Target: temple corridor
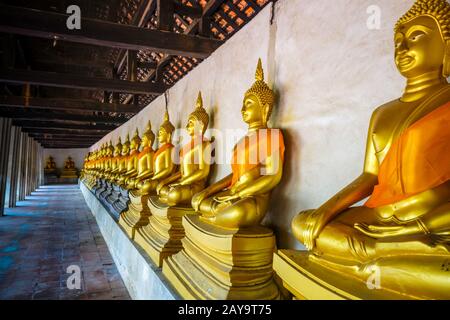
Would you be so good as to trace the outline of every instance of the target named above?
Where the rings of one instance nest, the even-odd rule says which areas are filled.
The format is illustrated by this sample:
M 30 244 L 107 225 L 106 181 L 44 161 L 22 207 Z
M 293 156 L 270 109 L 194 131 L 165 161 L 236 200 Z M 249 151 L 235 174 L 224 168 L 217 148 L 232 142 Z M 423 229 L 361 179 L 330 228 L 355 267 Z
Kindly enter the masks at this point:
M 0 221 L 0 299 L 128 299 L 130 298 L 96 223 L 80 192 L 78 185 L 54 185 L 40 187 L 23 201 L 18 202 L 16 208 L 5 209 L 5 215 Z M 81 271 L 81 290 L 67 288 L 67 279 L 72 275 L 66 272 L 68 266 L 79 266 Z

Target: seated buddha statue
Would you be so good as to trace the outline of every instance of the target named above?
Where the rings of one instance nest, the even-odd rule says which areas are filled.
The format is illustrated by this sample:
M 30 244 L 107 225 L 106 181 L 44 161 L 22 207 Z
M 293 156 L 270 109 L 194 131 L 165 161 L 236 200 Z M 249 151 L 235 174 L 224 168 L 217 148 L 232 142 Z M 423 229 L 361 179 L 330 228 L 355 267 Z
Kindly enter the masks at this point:
M 118 183 L 122 188 L 126 188 L 127 186 L 128 179 L 131 179 L 137 176 L 137 170 L 139 158 L 138 159 L 139 153 L 139 148 L 141 143 L 141 139 L 139 135 L 138 129 L 137 128 L 135 134 L 130 142 L 130 149 L 128 157 L 126 160 L 126 172 L 119 177 Z
M 61 178 L 68 178 L 73 179 L 78 177 L 77 175 L 77 171 L 75 167 L 75 164 L 71 157 L 69 156 L 65 162 L 64 164 L 64 168 L 61 175 Z
M 204 189 L 210 171 L 211 153 L 211 143 L 203 137 L 208 126 L 209 120 L 209 116 L 204 108 L 201 93 L 199 93 L 195 110 L 190 114 L 186 128 L 191 138 L 188 144 L 183 147 L 180 152 L 180 171 L 169 177 L 161 181 L 157 187 L 157 191 L 161 202 L 165 203 L 170 206 L 174 206 L 178 204 L 190 204 L 193 195 Z
M 234 148 L 232 158 L 232 174 L 213 184 L 194 196 L 192 200 L 192 207 L 201 214 L 201 218 L 215 225 L 231 228 L 237 228 L 258 225 L 262 220 L 268 207 L 270 192 L 280 181 L 282 176 L 282 167 L 284 152 L 284 145 L 281 131 L 277 129 L 268 129 L 267 124 L 271 114 L 274 102 L 274 94 L 264 81 L 264 76 L 261 61 L 259 61 L 256 76 L 256 82 L 248 91 L 245 96 L 241 113 L 244 121 L 249 125 L 248 132 Z M 259 156 L 267 150 L 265 157 Z
M 117 170 L 114 174 L 112 178 L 114 182 L 114 183 L 118 185 L 118 183 L 122 178 L 123 175 L 127 172 L 128 164 L 128 158 L 130 151 L 130 143 L 129 134 L 127 134 L 126 139 L 123 145 L 122 144 L 121 155 L 118 157 L 117 162 Z
M 317 209 L 301 212 L 292 221 L 294 236 L 310 250 L 309 259 L 337 272 L 365 281 L 377 267 L 381 276 L 381 288 L 398 293 L 408 298 L 450 298 L 450 285 L 448 269 L 450 242 L 450 88 L 446 80 L 450 73 L 450 4 L 444 0 L 418 0 L 395 26 L 395 62 L 398 70 L 407 80 L 406 87 L 402 96 L 377 108 L 372 115 L 369 126 L 364 167 L 361 175 Z M 368 197 L 363 206 L 355 205 Z
M 148 166 L 148 171 L 149 177 L 137 183 L 136 186 L 138 191 L 133 191 L 134 195 L 138 192 L 142 195 L 146 195 L 155 191 L 159 183 L 159 182 L 172 175 L 175 167 L 172 157 L 172 153 L 174 146 L 172 143 L 172 135 L 175 129 L 174 125 L 170 122 L 169 113 L 166 111 L 163 122 L 160 127 L 158 133 L 158 139 L 159 147 L 153 156 L 154 159 L 152 164 Z
M 155 156 L 155 173 L 151 181 L 150 190 L 156 187 L 156 195 L 150 195 L 147 204 L 151 215 L 148 219 L 148 224 L 138 230 L 135 240 L 147 253 L 156 265 L 161 266 L 165 257 L 181 250 L 181 239 L 185 235 L 181 222 L 182 217 L 187 214 L 195 214 L 190 204 L 193 195 L 204 188 L 210 171 L 211 143 L 203 137 L 209 123 L 209 116 L 204 108 L 201 93 L 199 93 L 195 109 L 189 116 L 186 128 L 191 140 L 181 148 L 179 171 L 172 174 L 174 166 L 172 162 L 172 145 L 162 146 Z M 161 140 L 165 137 L 161 135 Z
M 164 275 L 184 299 L 244 299 L 267 300 L 280 298 L 280 293 L 273 276 L 272 258 L 275 247 L 275 237 L 273 231 L 260 225 L 268 209 L 270 194 L 281 180 L 283 169 L 284 145 L 282 133 L 277 129 L 269 129 L 267 124 L 274 105 L 274 94 L 271 88 L 265 83 L 261 60 L 259 59 L 256 74 L 256 81 L 244 96 L 241 112 L 243 120 L 248 124 L 248 132 L 235 146 L 232 152 L 231 167 L 233 173 L 194 195 L 192 199 L 192 206 L 199 214 L 184 215 L 182 220 L 185 236 L 182 240 L 182 249 L 177 253 L 169 256 L 164 260 L 162 270 Z
M 120 135 L 118 141 L 114 148 L 111 158 L 109 160 L 109 168 L 104 174 L 105 186 L 105 190 L 99 193 L 99 198 L 102 202 L 112 193 L 113 189 L 114 176 L 118 172 L 119 168 L 119 163 L 121 158 L 122 152 L 122 146 L 121 139 Z
M 105 155 L 103 158 L 100 172 L 98 174 L 98 181 L 97 186 L 95 192 L 95 196 L 99 197 L 101 193 L 105 191 L 107 187 L 107 183 L 106 178 L 107 174 L 112 170 L 111 165 L 112 160 L 114 151 L 114 146 L 112 145 L 112 141 L 110 141 L 108 146 L 106 144 Z
M 130 201 L 128 207 L 128 211 L 122 214 L 119 221 L 129 236 L 144 248 L 149 246 L 150 233 L 148 224 L 151 213 L 149 206 L 149 197 L 155 195 L 157 186 L 160 181 L 172 175 L 176 167 L 173 162 L 172 157 L 172 152 L 174 147 L 171 142 L 172 138 L 172 134 L 175 128 L 170 121 L 168 112 L 166 111 L 163 122 L 160 126 L 158 134 L 159 149 L 155 152 L 150 148 L 153 143 L 154 137 L 153 133 L 149 134 L 148 151 L 148 156 L 145 162 L 145 156 L 140 160 L 144 169 L 140 175 L 144 178 L 140 181 L 136 180 L 135 184 L 136 188 L 130 191 Z
M 45 168 L 43 168 L 49 172 L 53 170 L 53 171 L 56 170 L 56 165 L 55 161 L 52 156 L 49 156 L 46 163 L 45 164 Z
M 64 168 L 67 169 L 73 169 L 75 168 L 75 164 L 71 157 L 69 156 L 67 160 L 65 161 Z
M 120 184 L 124 182 L 124 175 L 127 173 L 128 169 L 131 142 L 130 141 L 129 134 L 127 134 L 126 140 L 122 146 L 122 151 L 121 156 L 117 159 L 118 163 L 117 162 L 118 169 L 112 176 L 112 190 L 110 194 L 105 198 L 107 205 L 111 209 L 111 213 L 117 218 L 122 210 L 124 209 L 123 206 L 124 204 L 121 198 L 124 192 L 128 192 L 122 188 Z M 125 203 L 126 206 L 126 200 Z
M 137 162 L 136 177 L 129 177 L 126 181 L 127 186 L 126 187 L 127 189 L 132 191 L 137 189 L 137 185 L 142 181 L 151 177 L 153 173 L 153 161 L 154 151 L 152 147 L 155 139 L 155 135 L 152 131 L 150 122 L 149 120 L 146 130 L 143 134 L 140 144 L 141 150 L 137 157 Z

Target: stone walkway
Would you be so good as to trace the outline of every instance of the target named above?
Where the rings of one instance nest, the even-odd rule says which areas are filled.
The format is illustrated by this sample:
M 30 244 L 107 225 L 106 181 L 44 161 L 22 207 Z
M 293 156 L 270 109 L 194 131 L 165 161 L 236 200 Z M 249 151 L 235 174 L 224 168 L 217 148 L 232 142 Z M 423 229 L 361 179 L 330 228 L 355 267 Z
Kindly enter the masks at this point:
M 77 185 L 42 186 L 24 201 L 18 203 L 18 207 L 13 209 L 6 209 L 5 216 L 0 218 L 0 299 L 130 299 L 127 291 L 119 274 L 93 216 L 90 212 Z M 75 269 L 79 268 L 81 275 L 80 279 L 81 289 L 68 289 L 67 281 L 70 276 L 70 284 L 76 284 L 76 274 L 66 273 L 69 266 Z

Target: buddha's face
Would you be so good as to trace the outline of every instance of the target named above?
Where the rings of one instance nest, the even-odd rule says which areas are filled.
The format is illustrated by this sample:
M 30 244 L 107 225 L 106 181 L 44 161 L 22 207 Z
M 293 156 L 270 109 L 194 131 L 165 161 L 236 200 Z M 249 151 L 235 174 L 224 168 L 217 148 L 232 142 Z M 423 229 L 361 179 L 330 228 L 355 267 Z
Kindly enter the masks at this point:
M 148 140 L 147 136 L 144 135 L 142 138 L 140 145 L 141 147 L 142 148 L 146 147 L 148 144 Z
M 262 109 L 260 105 L 259 101 L 255 95 L 251 94 L 247 95 L 244 99 L 243 106 L 241 111 L 244 122 L 248 124 L 259 123 L 263 123 L 263 118 Z
M 169 134 L 168 134 L 164 128 L 160 128 L 160 130 L 158 132 L 158 140 L 160 144 L 163 144 L 167 142 L 170 138 Z
M 399 71 L 404 77 L 409 78 L 417 77 L 430 72 L 442 70 L 445 53 L 445 44 L 438 23 L 432 17 L 426 16 L 420 16 L 400 26 L 395 35 L 395 62 Z
M 204 126 L 202 122 L 197 120 L 195 117 L 190 117 L 187 124 L 186 129 L 191 137 L 197 134 L 202 134 L 203 132 Z
M 122 148 L 122 155 L 124 155 L 128 154 L 128 153 L 130 149 L 130 144 L 126 143 L 128 144 L 124 144 Z

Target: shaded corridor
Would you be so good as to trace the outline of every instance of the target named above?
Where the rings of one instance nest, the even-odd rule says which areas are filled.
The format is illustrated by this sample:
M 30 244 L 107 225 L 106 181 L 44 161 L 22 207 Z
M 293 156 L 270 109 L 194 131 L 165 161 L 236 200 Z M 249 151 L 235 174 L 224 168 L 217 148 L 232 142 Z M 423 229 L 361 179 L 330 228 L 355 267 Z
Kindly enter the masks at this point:
M 93 216 L 90 212 L 77 185 L 57 185 L 53 186 L 42 186 L 24 201 L 18 202 L 18 207 L 13 209 L 5 209 L 6 216 L 0 218 L 0 299 L 129 299 L 128 293 L 119 274 Z M 81 290 L 67 288 L 67 279 L 71 274 L 67 273 L 67 267 L 72 265 L 79 266 L 81 271 Z

